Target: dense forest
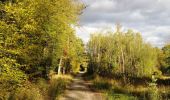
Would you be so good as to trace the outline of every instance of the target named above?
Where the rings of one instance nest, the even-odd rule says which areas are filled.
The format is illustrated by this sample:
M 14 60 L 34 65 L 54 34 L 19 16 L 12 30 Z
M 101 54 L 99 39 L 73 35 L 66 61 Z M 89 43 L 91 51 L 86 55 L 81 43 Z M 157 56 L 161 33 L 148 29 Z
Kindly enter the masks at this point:
M 80 38 L 76 36 L 75 26 L 78 26 L 79 18 L 86 6 L 78 0 L 0 0 L 0 100 L 55 100 L 66 89 L 67 85 L 71 83 L 73 78 L 81 69 L 85 70 L 84 79 L 93 83 L 92 88 L 99 91 L 104 91 L 109 100 L 115 100 L 115 94 L 119 95 L 119 100 L 135 100 L 139 99 L 143 100 L 168 100 L 170 97 L 170 44 L 167 43 L 163 48 L 154 47 L 143 39 L 140 33 L 132 30 L 122 31 L 120 25 L 117 24 L 114 31 L 108 30 L 101 32 L 97 32 L 92 34 L 87 44 L 84 44 Z
M 151 77 L 152 73 L 156 73 L 159 75 L 168 73 L 170 64 L 169 63 L 169 46 L 168 44 L 164 47 L 161 49 L 154 47 L 150 44 L 145 42 L 142 38 L 142 36 L 137 32 L 132 31 L 134 30 L 129 30 L 125 32 L 120 31 L 119 24 L 117 27 L 117 31 L 115 32 L 110 31 L 103 33 L 98 33 L 92 34 L 87 46 L 90 61 L 89 62 L 89 72 L 93 72 L 91 73 L 96 74 L 103 76 L 106 76 L 112 74 L 131 76 L 138 77 Z
M 73 27 L 75 25 L 77 25 L 77 21 L 79 20 L 78 16 L 81 14 L 84 7 L 80 2 L 72 0 L 1 0 L 0 3 L 0 99 L 5 99 L 9 97 L 9 93 L 11 93 L 18 88 L 24 87 L 26 88 L 25 84 L 29 85 L 28 81 L 30 82 L 39 78 L 49 79 L 53 73 L 57 72 L 58 74 L 65 73 L 77 72 L 79 70 L 78 66 L 82 63 L 82 55 L 84 51 L 84 46 L 82 40 L 76 36 Z

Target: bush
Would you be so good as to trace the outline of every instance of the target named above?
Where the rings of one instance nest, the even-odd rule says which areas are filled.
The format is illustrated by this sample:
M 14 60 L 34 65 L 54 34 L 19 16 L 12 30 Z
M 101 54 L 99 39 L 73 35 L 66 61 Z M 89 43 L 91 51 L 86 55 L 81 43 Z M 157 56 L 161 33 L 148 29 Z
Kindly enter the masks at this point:
M 0 98 L 0 100 L 2 99 L 2 100 L 6 99 L 13 100 L 56 100 L 57 97 L 65 90 L 67 85 L 71 82 L 72 78 L 73 77 L 64 75 L 60 76 L 56 76 L 49 81 L 49 82 L 48 84 L 47 80 L 40 78 L 36 80 L 38 81 L 35 81 L 36 84 L 28 82 L 28 81 L 19 87 L 15 90 L 12 91 L 12 93 L 8 92 L 3 92 L 1 93 L 0 91 L 0 96 L 2 95 L 3 97 Z M 3 96 L 4 94 L 5 96 Z
M 2 58 L 0 58 L 0 100 L 4 100 L 5 98 L 5 100 L 9 97 L 10 93 L 10 92 L 14 90 L 24 82 L 28 79 L 27 78 L 26 74 L 19 69 L 20 67 L 20 66 L 16 61 L 16 60 L 10 58 L 4 57 Z M 1 52 L 0 55 L 1 57 Z
M 36 85 L 29 83 L 27 83 L 27 85 L 26 83 L 24 87 L 21 87 L 17 89 L 16 90 L 14 93 L 12 93 L 9 99 L 10 100 L 43 100 L 43 97 L 41 93 L 40 94 L 40 90 L 39 87 L 38 89 Z

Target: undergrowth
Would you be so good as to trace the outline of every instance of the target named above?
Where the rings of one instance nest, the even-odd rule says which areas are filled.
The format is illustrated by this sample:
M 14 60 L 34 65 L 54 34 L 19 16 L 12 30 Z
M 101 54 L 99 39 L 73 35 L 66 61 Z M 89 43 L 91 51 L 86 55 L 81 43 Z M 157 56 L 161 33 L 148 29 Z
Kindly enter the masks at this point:
M 67 75 L 58 76 L 56 75 L 55 77 L 48 81 L 44 79 L 41 78 L 39 79 L 35 82 L 31 83 L 32 82 L 27 82 L 22 85 L 22 86 L 17 88 L 17 89 L 12 92 L 11 93 L 8 99 L 9 100 L 56 100 L 59 96 L 60 95 L 63 93 L 67 86 L 71 83 L 72 79 L 72 77 Z
M 151 86 L 149 82 L 147 86 L 141 85 L 136 85 L 136 86 L 127 82 L 124 86 L 124 84 L 122 84 L 122 81 L 114 79 L 103 78 L 98 76 L 92 80 L 93 86 L 94 89 L 99 91 L 102 92 L 103 92 L 107 95 L 105 95 L 108 100 L 166 100 L 170 94 L 169 89 L 170 87 L 161 87 L 154 85 L 156 86 Z

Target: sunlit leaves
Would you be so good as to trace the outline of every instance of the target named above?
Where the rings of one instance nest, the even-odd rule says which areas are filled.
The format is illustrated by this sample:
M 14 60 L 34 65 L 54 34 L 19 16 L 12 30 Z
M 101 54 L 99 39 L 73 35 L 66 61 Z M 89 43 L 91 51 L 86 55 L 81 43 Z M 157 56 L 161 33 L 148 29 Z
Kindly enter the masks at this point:
M 150 76 L 153 72 L 159 70 L 156 68 L 157 62 L 157 54 L 156 49 L 151 46 L 150 44 L 143 42 L 143 40 L 140 34 L 132 31 L 133 30 L 130 30 L 126 32 L 115 31 L 117 32 L 107 32 L 107 34 L 103 34 L 101 33 L 92 35 L 88 44 L 88 51 L 90 59 L 90 63 L 93 65 L 89 67 L 96 67 L 91 69 L 102 75 L 106 75 L 114 73 L 115 74 L 126 74 L 140 77 L 141 76 Z
M 26 76 L 30 78 L 34 77 L 38 71 L 39 74 L 46 74 L 42 76 L 47 76 L 49 69 L 56 69 L 58 66 L 58 61 L 62 55 L 65 58 L 63 63 L 69 63 L 65 65 L 62 65 L 71 69 L 71 62 L 80 62 L 80 58 L 79 54 L 83 53 L 83 48 L 82 44 L 77 38 L 71 25 L 76 25 L 80 13 L 83 8 L 83 6 L 80 2 L 72 0 L 7 0 L 0 3 L 0 61 L 0 67 L 2 72 L 0 78 L 0 80 L 6 80 L 8 84 L 12 77 L 13 77 L 16 82 L 20 81 L 25 80 Z

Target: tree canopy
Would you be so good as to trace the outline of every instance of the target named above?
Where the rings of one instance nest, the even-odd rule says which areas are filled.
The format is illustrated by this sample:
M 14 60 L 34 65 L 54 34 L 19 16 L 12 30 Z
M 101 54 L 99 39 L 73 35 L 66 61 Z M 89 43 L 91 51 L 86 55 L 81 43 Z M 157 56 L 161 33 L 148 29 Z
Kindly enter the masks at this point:
M 115 32 L 109 31 L 105 33 L 100 33 L 92 34 L 89 42 L 88 43 L 88 52 L 90 59 L 89 70 L 103 76 L 115 74 L 120 74 L 118 75 L 125 74 L 131 76 L 135 76 L 139 77 L 146 76 L 151 76 L 154 71 L 158 71 L 157 66 L 156 68 L 157 62 L 157 54 L 156 49 L 149 44 L 144 42 L 140 34 L 131 30 L 127 31 L 128 32 L 123 32 L 117 29 L 117 31 Z
M 61 63 L 64 73 L 67 68 L 67 72 L 76 71 L 78 67 L 74 68 L 76 63 L 81 63 L 81 55 L 84 51 L 84 47 L 82 42 L 75 34 L 73 26 L 76 26 L 79 19 L 79 16 L 84 8 L 83 4 L 76 0 L 1 0 L 0 3 L 0 68 L 0 74 L 1 74 L 0 78 L 0 82 L 7 86 L 6 82 L 10 85 L 16 86 L 23 81 L 34 78 L 38 76 L 45 77 L 47 78 L 50 70 L 56 70 L 59 66 L 60 60 L 63 59 Z

